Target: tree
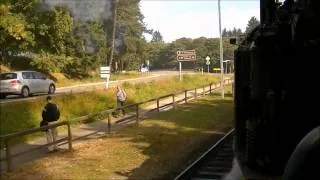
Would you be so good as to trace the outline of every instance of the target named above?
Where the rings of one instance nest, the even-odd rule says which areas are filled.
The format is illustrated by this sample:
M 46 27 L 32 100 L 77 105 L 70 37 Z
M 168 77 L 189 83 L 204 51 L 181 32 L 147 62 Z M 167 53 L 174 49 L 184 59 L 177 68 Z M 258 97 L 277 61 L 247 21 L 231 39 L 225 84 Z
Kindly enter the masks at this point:
M 227 37 L 227 31 L 225 27 L 222 31 L 222 37 Z
M 124 0 L 119 0 L 118 8 L 117 13 L 118 21 L 117 19 L 118 26 L 117 24 L 119 30 L 117 36 L 122 45 L 118 49 L 117 61 L 119 62 L 121 71 L 126 68 L 129 69 L 137 69 L 140 65 L 143 60 L 144 50 L 145 41 L 142 33 L 146 31 L 145 23 L 143 21 L 144 17 L 142 14 L 139 6 L 140 0 L 130 0 L 132 1 Z
M 33 34 L 30 30 L 29 25 L 26 19 L 27 19 L 24 15 L 20 13 L 18 14 L 13 12 L 13 10 L 12 5 L 8 4 L 1 4 L 0 7 L 0 34 L 1 34 L 0 38 L 1 60 L 2 63 L 6 63 L 8 60 L 9 55 L 16 54 L 20 52 L 24 52 L 28 50 L 34 43 L 34 38 Z
M 237 31 L 236 37 L 237 36 L 241 36 L 243 34 L 241 29 L 239 28 Z
M 174 41 L 170 43 L 166 43 L 162 46 L 155 46 L 154 42 L 150 42 L 149 45 L 153 44 L 154 49 L 150 48 L 149 50 L 149 54 L 154 54 L 152 61 L 153 68 L 177 68 L 178 62 L 177 64 L 176 53 L 179 50 L 186 50 L 195 49 L 197 56 L 197 62 L 183 62 L 183 68 L 191 69 L 204 67 L 206 62 L 205 57 L 210 55 L 211 61 L 210 67 L 220 67 L 219 54 L 220 56 L 219 49 L 219 38 L 209 38 L 201 37 L 195 39 L 185 38 L 181 38 Z M 232 60 L 236 46 L 229 43 L 229 38 L 223 38 L 224 54 L 225 59 Z
M 152 34 L 152 38 L 151 42 L 164 42 L 163 39 L 163 38 L 160 32 L 158 31 L 154 31 Z
M 106 39 L 106 34 L 103 27 L 102 23 L 98 21 L 78 21 L 68 39 L 67 40 L 67 44 L 66 55 L 68 56 L 75 57 L 73 61 L 64 68 L 64 72 L 70 75 L 75 76 L 85 76 L 89 71 L 94 69 L 100 66 L 107 56 L 109 50 L 107 46 Z
M 253 16 L 253 18 L 252 16 L 248 22 L 245 32 L 246 34 L 249 33 L 261 23 L 256 19 L 257 18 Z
M 86 1 L 77 1 L 76 3 L 48 4 L 44 4 L 45 1 L 33 0 L 12 0 L 0 5 L 0 34 L 0 46 L 2 59 L 15 55 L 31 57 L 30 63 L 33 68 L 49 73 L 52 72 L 62 72 L 67 74 L 72 77 L 81 77 L 89 75 L 89 71 L 96 70 L 103 63 L 109 63 L 112 61 L 107 62 L 107 55 L 110 55 L 113 22 L 111 15 L 113 11 L 111 4 L 112 0 L 104 1 L 105 5 L 103 13 L 96 13 L 100 7 L 98 1 L 91 4 Z M 201 37 L 196 39 L 186 38 L 181 38 L 169 43 L 164 43 L 163 38 L 160 32 L 147 29 L 143 21 L 144 17 L 140 9 L 139 4 L 140 0 L 119 0 L 116 9 L 117 17 L 115 29 L 115 48 L 113 62 L 110 64 L 114 67 L 116 62 L 120 70 L 131 70 L 136 69 L 147 60 L 149 60 L 153 69 L 158 68 L 176 68 L 178 64 L 176 58 L 176 52 L 179 50 L 186 50 L 195 49 L 197 53 L 197 62 L 183 62 L 183 68 L 188 68 L 203 67 L 205 63 L 205 56 L 211 56 L 211 67 L 219 67 L 219 39 Z M 241 29 L 234 28 L 230 30 L 224 28 L 222 33 L 224 46 L 224 57 L 232 60 L 235 46 L 228 43 L 228 37 L 235 37 L 242 34 Z M 152 41 L 148 43 L 142 34 L 147 32 L 153 36 Z M 96 14 L 101 14 L 96 18 L 91 18 Z M 92 8 L 86 12 L 86 7 Z
M 235 36 L 233 37 L 238 36 L 237 33 L 237 29 L 234 27 L 232 31 L 232 36 Z
M 222 32 L 222 37 L 237 37 L 242 35 L 243 34 L 240 28 L 238 29 L 234 27 L 233 30 L 227 30 L 225 27 Z
M 60 7 L 56 7 L 49 11 L 40 12 L 42 11 L 37 12 L 37 16 L 29 17 L 30 21 L 29 20 L 30 24 L 35 24 L 33 31 L 35 35 L 37 43 L 35 47 L 35 52 L 39 52 L 43 50 L 61 55 L 61 54 L 65 54 L 66 48 L 66 40 L 72 30 L 74 25 L 73 20 L 71 16 L 69 11 L 65 8 Z

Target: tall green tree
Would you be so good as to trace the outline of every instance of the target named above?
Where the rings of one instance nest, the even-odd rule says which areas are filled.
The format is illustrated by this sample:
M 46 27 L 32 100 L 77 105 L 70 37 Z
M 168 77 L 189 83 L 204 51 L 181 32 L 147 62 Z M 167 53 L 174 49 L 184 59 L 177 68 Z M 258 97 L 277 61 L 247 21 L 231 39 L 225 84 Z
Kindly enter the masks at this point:
M 261 23 L 257 20 L 257 18 L 253 16 L 253 18 L 252 16 L 248 22 L 245 32 L 246 34 L 249 33 Z
M 205 61 L 206 56 L 210 56 L 211 60 L 210 67 L 219 67 L 220 65 L 219 38 L 208 38 L 202 37 L 194 39 L 186 38 L 181 38 L 174 41 L 170 43 L 166 43 L 161 49 L 156 49 L 158 51 L 150 52 L 158 55 L 154 56 L 153 63 L 153 68 L 177 68 L 178 64 L 176 57 L 176 52 L 179 50 L 187 50 L 194 49 L 196 50 L 197 58 L 196 62 L 184 62 L 183 67 L 188 69 L 206 67 L 206 59 Z M 236 46 L 229 43 L 229 38 L 223 38 L 224 56 L 225 60 L 233 60 L 234 51 Z
M 66 53 L 66 40 L 70 34 L 73 29 L 74 23 L 73 19 L 70 14 L 70 13 L 66 8 L 60 7 L 55 7 L 48 11 L 43 11 L 45 12 L 39 11 L 36 16 L 30 17 L 30 23 L 35 24 L 34 33 L 36 37 L 37 45 L 35 51 L 39 51 L 42 50 L 61 55 Z
M 14 13 L 14 6 L 8 2 L 5 4 L 0 4 L 0 40 L 1 58 L 1 62 L 5 64 L 8 60 L 10 54 L 11 55 L 27 51 L 34 43 L 34 36 L 30 29 L 30 24 L 28 24 L 27 19 L 25 15 L 21 13 Z
M 164 42 L 163 37 L 159 31 L 155 31 L 152 33 L 152 37 L 151 42 Z
M 222 32 L 222 37 L 237 37 L 243 35 L 243 33 L 241 29 L 239 27 L 238 30 L 235 26 L 232 30 L 227 30 L 225 27 Z
M 145 23 L 143 21 L 144 17 L 141 12 L 139 4 L 141 0 L 119 0 L 118 4 L 117 17 L 118 29 L 116 37 L 119 39 L 121 46 L 119 46 L 118 58 L 117 61 L 119 62 L 121 70 L 126 69 L 137 69 L 143 61 L 145 40 L 142 33 L 146 31 Z

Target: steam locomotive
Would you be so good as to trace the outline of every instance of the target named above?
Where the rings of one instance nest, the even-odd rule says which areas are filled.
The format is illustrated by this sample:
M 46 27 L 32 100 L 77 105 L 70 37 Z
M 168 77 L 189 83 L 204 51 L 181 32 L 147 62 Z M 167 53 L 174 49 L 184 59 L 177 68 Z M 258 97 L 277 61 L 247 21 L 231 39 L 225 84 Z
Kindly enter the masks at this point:
M 239 43 L 238 48 L 235 53 L 235 155 L 243 175 L 247 179 L 320 179 L 320 122 L 319 111 L 320 89 L 318 85 L 320 44 L 320 0 L 286 0 L 282 2 L 275 0 L 260 0 L 260 25 L 257 27 L 242 40 L 231 40 L 232 44 Z

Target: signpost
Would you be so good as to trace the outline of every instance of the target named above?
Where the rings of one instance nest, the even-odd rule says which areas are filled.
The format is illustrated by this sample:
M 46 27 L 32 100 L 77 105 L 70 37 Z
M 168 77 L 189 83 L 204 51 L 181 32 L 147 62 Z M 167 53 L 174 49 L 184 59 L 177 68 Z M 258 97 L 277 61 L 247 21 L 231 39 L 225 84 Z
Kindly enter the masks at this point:
M 104 79 L 107 79 L 106 84 L 106 88 L 110 87 L 109 86 L 110 72 L 110 66 L 103 66 L 101 67 L 100 68 L 100 77 Z
M 228 62 L 232 61 L 230 60 L 224 60 L 226 61 L 222 61 L 226 63 L 226 73 L 228 73 Z
M 208 56 L 207 55 L 206 60 L 207 70 L 209 74 L 209 69 L 210 61 L 210 57 Z
M 180 82 L 182 79 L 182 61 L 196 61 L 196 51 L 194 50 L 186 50 L 184 51 L 177 51 L 177 60 L 179 63 L 179 72 Z
M 221 13 L 220 0 L 218 0 L 218 4 L 219 20 L 219 26 L 220 42 L 220 63 L 221 73 L 220 71 L 221 75 L 221 95 L 223 99 L 224 97 L 224 79 L 223 70 L 224 72 L 223 63 L 223 46 L 222 37 L 221 22 Z

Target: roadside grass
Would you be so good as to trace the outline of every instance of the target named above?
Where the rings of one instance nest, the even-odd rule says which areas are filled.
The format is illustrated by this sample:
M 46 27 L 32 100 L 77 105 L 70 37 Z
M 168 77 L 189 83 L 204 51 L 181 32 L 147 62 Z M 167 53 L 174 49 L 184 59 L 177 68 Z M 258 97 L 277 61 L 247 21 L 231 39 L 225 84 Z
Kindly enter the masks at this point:
M 12 173 L 4 174 L 4 179 L 172 179 L 184 168 L 209 147 L 213 140 L 222 137 L 217 132 L 226 132 L 226 130 L 233 126 L 233 102 L 231 97 L 227 95 L 225 99 L 221 99 L 219 95 L 211 95 L 203 98 L 192 101 L 187 104 L 179 105 L 177 109 L 159 113 L 141 122 L 139 126 L 133 125 L 117 131 L 112 134 L 99 139 L 95 139 L 75 144 L 73 152 L 60 152 L 52 154 L 47 157 L 25 165 Z
M 158 96 L 160 96 L 174 92 L 181 91 L 186 88 L 192 88 L 211 82 L 215 83 L 218 79 L 218 76 L 208 75 L 185 75 L 183 82 L 179 82 L 179 78 L 175 77 L 166 79 L 162 79 L 158 81 L 153 81 L 149 83 L 137 83 L 139 84 L 124 83 L 123 85 L 128 95 L 128 100 L 127 104 L 138 102 Z M 60 119 L 63 120 L 70 119 L 89 114 L 112 108 L 115 106 L 115 89 L 112 89 L 81 93 L 77 94 L 70 94 L 55 96 L 54 101 L 59 107 L 61 111 L 61 115 Z M 0 135 L 17 132 L 31 128 L 39 127 L 39 123 L 41 119 L 41 111 L 45 104 L 45 96 L 44 98 L 34 100 L 17 102 L 6 104 L 1 104 L 0 107 Z M 26 136 L 19 141 L 26 141 L 30 137 Z M 32 137 L 36 136 L 36 135 L 29 136 Z
M 57 87 L 64 87 L 68 86 L 77 85 L 88 83 L 91 83 L 102 82 L 106 80 L 101 79 L 99 73 L 95 71 L 92 71 L 88 74 L 91 75 L 82 79 L 76 78 L 70 78 L 65 75 L 66 74 L 60 73 L 52 73 L 49 75 L 56 83 Z M 116 80 L 130 79 L 132 78 L 145 77 L 151 75 L 147 73 L 136 72 L 138 71 L 126 71 L 128 72 L 117 73 L 113 73 L 110 78 L 111 81 Z M 24 59 L 20 59 L 17 64 L 13 64 L 15 68 L 11 68 L 7 66 L 3 65 L 0 65 L 0 71 L 1 73 L 19 70 L 30 70 L 29 62 L 28 61 Z
M 100 78 L 99 74 L 94 74 L 90 77 L 89 77 L 82 79 L 72 78 L 68 78 L 62 74 L 60 73 L 53 73 L 52 75 L 56 81 L 57 87 L 64 87 L 68 86 L 77 85 L 88 83 L 104 82 L 105 80 Z M 134 78 L 150 76 L 148 75 L 150 74 L 137 72 L 131 71 L 128 72 L 112 74 L 111 73 L 110 80 L 112 81 L 117 80 L 130 79 Z

